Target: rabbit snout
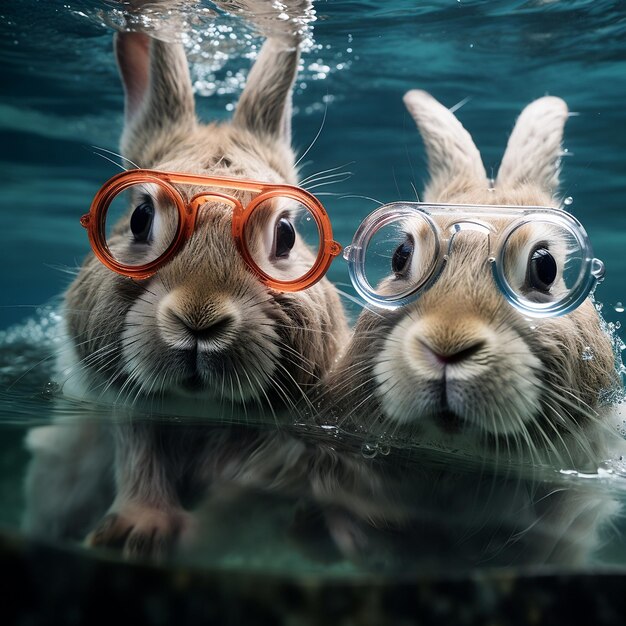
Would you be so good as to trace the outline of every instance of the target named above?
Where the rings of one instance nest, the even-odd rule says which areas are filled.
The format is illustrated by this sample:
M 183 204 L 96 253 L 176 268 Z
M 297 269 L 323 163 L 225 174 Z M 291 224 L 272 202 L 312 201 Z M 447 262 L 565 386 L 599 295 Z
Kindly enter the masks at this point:
M 487 363 L 492 341 L 487 328 L 477 320 L 469 318 L 461 324 L 446 324 L 439 318 L 432 319 L 422 320 L 412 326 L 407 335 L 407 356 L 410 363 L 414 361 L 419 364 L 420 368 L 429 369 L 438 374 L 448 367 L 448 372 L 462 370 Z
M 201 352 L 218 352 L 226 349 L 237 336 L 241 320 L 241 316 L 236 306 L 226 295 L 217 294 L 210 300 L 202 300 L 193 290 L 177 289 L 168 294 L 157 306 L 156 315 L 157 327 L 161 338 L 169 347 L 186 350 L 197 350 Z
M 542 366 L 539 359 L 532 353 L 521 335 L 508 325 L 504 326 L 476 315 L 460 314 L 458 308 L 449 314 L 439 308 L 421 316 L 412 311 L 398 322 L 384 342 L 382 350 L 375 362 L 374 371 L 377 391 L 384 413 L 393 420 L 448 434 L 461 429 L 451 429 L 437 417 L 448 413 L 463 421 L 463 431 L 466 435 L 474 429 L 477 433 L 509 434 L 523 430 L 525 424 L 535 414 L 539 399 L 539 380 L 534 372 Z M 510 411 L 495 422 L 493 416 L 506 406 Z

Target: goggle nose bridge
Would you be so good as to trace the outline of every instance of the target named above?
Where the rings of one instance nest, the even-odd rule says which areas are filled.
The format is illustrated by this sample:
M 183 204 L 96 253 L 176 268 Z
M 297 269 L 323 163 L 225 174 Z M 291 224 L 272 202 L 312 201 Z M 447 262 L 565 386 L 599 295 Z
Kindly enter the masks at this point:
M 230 205 L 233 209 L 238 208 L 243 209 L 242 205 L 235 197 L 219 192 L 200 192 L 192 197 L 189 201 L 188 204 L 190 208 L 196 215 L 202 206 L 212 201 L 216 201 Z
M 495 261 L 494 251 L 492 249 L 495 231 L 493 225 L 487 223 L 479 220 L 470 220 L 462 219 L 447 225 L 445 232 L 446 236 L 442 238 L 445 245 L 445 251 L 444 258 L 446 261 L 452 250 L 453 244 L 460 232 L 478 232 L 486 235 L 487 241 L 487 256 L 490 262 Z

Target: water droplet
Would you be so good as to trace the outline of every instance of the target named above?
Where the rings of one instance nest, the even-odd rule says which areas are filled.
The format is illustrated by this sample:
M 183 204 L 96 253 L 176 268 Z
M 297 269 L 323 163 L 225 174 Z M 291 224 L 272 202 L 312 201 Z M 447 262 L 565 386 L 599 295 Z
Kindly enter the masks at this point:
M 589 361 L 594 359 L 594 353 L 590 346 L 586 346 L 582 351 L 581 356 L 583 361 Z
M 488 262 L 491 264 L 495 263 L 496 260 L 495 257 L 491 256 L 489 257 L 488 258 Z
M 364 458 L 370 459 L 376 457 L 379 451 L 378 445 L 376 443 L 364 442 L 361 448 L 361 453 Z
M 614 310 L 619 313 L 623 313 L 625 309 L 625 308 L 622 302 L 617 302 L 614 306 Z
M 605 268 L 604 264 L 601 260 L 593 258 L 591 265 L 591 272 L 595 278 L 600 282 L 604 277 L 605 272 Z
M 619 330 L 621 327 L 621 323 L 620 321 L 616 321 L 614 324 L 614 328 L 617 330 Z
M 384 456 L 388 456 L 389 455 L 391 450 L 389 445 L 384 444 L 380 446 L 379 449 L 380 454 Z
M 353 247 L 349 245 L 345 247 L 343 251 L 343 258 L 347 261 L 351 260 L 350 259 L 352 248 Z
M 57 395 L 60 390 L 60 386 L 57 382 L 49 381 L 45 385 L 40 395 L 45 399 L 53 399 Z
M 536 330 L 537 326 L 535 324 L 531 324 L 530 326 L 529 324 L 529 329 L 532 330 Z
M 573 203 L 573 199 L 570 195 L 563 200 L 563 204 L 567 206 L 571 205 Z
M 603 308 L 603 303 L 598 302 L 594 304 L 596 305 L 595 306 L 596 310 L 600 312 Z

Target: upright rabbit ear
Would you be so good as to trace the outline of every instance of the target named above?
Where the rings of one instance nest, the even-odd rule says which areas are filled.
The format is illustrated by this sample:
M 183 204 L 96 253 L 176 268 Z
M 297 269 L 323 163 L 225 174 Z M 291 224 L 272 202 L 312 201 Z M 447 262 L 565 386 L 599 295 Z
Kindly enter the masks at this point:
M 183 138 L 196 123 L 194 97 L 185 53 L 181 44 L 161 42 L 142 33 L 125 32 L 115 34 L 116 55 L 125 93 L 125 126 L 121 144 L 122 154 L 143 167 L 147 167 L 160 158 L 159 151 L 179 138 Z
M 568 117 L 568 107 L 562 99 L 555 97 L 543 97 L 529 104 L 521 113 L 510 136 L 497 178 L 497 186 L 516 186 L 526 183 L 538 185 L 542 190 L 552 195 L 556 193 L 559 183 L 559 165 L 562 152 L 562 142 L 564 127 Z
M 435 200 L 443 200 L 447 195 L 447 191 L 452 189 L 461 192 L 479 187 L 484 188 L 489 186 L 484 166 L 479 152 L 469 134 L 455 116 L 429 94 L 420 90 L 411 90 L 404 95 L 404 103 L 416 123 L 424 142 L 428 160 L 428 166 L 431 179 L 424 195 Z
M 291 94 L 299 63 L 299 49 L 296 43 L 277 38 L 269 38 L 265 42 L 254 65 L 251 70 L 244 90 L 239 100 L 233 119 L 233 124 L 261 135 L 269 135 L 290 144 L 291 140 Z

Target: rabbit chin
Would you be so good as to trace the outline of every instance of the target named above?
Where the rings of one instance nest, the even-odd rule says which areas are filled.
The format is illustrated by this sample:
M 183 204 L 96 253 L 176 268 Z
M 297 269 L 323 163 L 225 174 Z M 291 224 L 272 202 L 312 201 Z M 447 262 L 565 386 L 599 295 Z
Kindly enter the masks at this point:
M 445 363 L 427 346 L 435 344 L 445 355 L 445 343 L 430 338 L 442 338 L 441 327 L 437 328 L 436 318 L 414 320 L 407 316 L 400 321 L 386 339 L 374 367 L 376 392 L 384 417 L 401 426 L 407 426 L 418 433 L 425 442 L 454 441 L 458 445 L 458 438 L 473 440 L 478 444 L 487 436 L 522 438 L 528 437 L 528 426 L 539 412 L 541 389 L 536 373 L 542 364 L 515 330 L 503 328 L 494 329 L 479 321 L 459 319 L 453 328 L 447 328 L 447 340 L 453 342 L 480 344 L 480 350 L 457 362 Z
M 122 353 L 131 396 L 174 396 L 200 400 L 223 401 L 239 403 L 266 398 L 278 365 L 280 356 L 280 339 L 269 311 L 267 295 L 244 292 L 237 298 L 216 295 L 201 311 L 205 318 L 229 319 L 228 324 L 213 335 L 194 337 L 178 315 L 183 315 L 185 310 L 185 296 L 175 290 L 169 291 L 156 280 L 141 298 L 134 303 L 127 313 L 122 334 Z

